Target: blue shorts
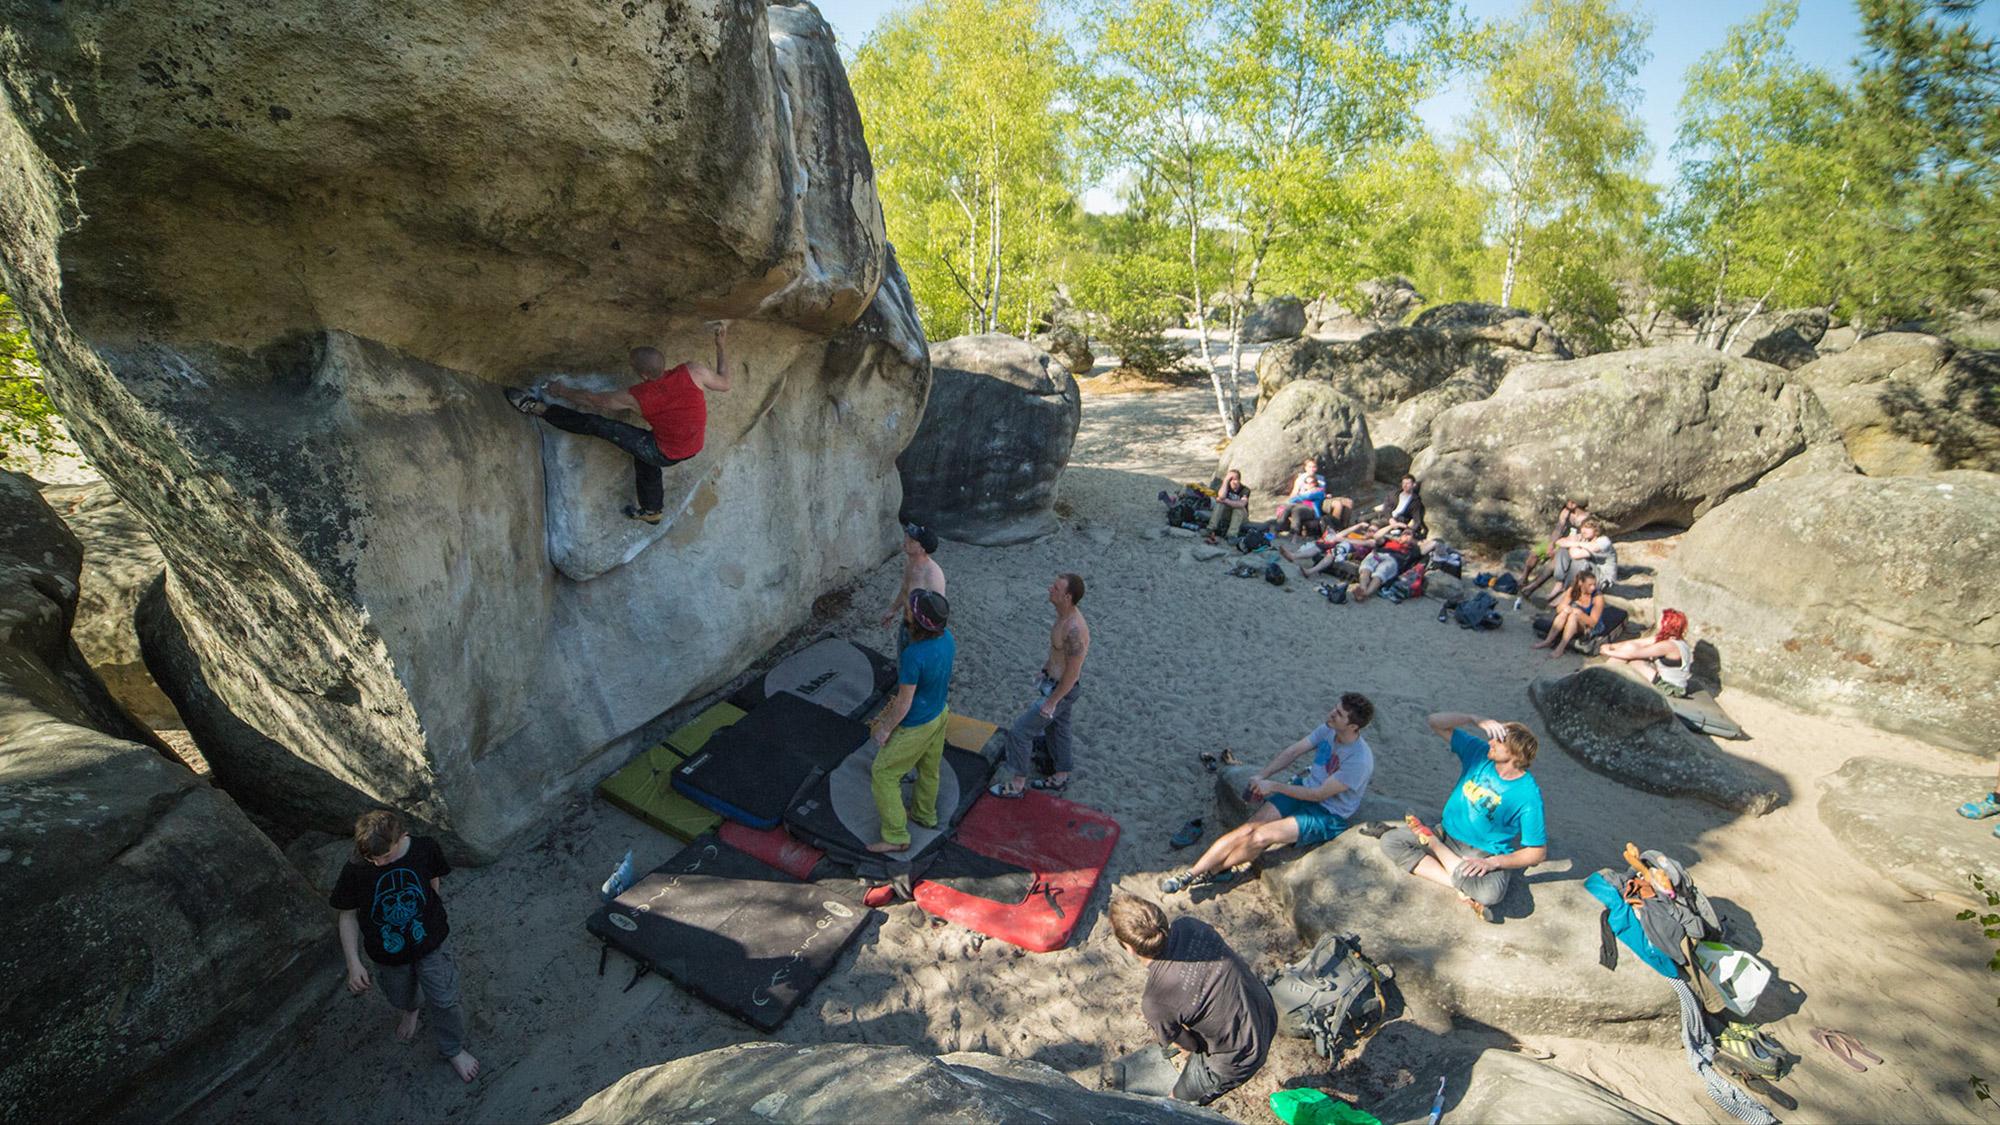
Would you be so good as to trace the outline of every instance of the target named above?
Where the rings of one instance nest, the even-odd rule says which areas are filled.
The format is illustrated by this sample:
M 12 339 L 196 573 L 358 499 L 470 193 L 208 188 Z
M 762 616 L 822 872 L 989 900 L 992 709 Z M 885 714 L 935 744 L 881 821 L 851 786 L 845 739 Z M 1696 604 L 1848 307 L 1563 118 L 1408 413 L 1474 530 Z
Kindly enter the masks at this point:
M 1349 826 L 1344 818 L 1329 811 L 1320 803 L 1303 801 L 1281 794 L 1273 794 L 1267 799 L 1281 816 L 1293 818 L 1298 827 L 1300 845 L 1306 847 L 1319 845 L 1335 838 Z

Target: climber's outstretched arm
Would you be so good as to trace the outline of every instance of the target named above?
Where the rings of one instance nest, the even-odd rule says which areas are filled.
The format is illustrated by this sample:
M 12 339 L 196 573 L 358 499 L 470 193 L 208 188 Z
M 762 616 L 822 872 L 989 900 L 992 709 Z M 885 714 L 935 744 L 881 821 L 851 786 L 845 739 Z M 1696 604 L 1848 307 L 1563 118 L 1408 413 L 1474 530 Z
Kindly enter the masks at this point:
M 728 359 L 726 349 L 727 321 L 714 322 L 716 357 L 715 367 L 711 368 L 697 362 L 689 364 L 690 373 L 696 383 L 706 391 L 717 393 L 729 393 L 732 385 L 732 369 Z

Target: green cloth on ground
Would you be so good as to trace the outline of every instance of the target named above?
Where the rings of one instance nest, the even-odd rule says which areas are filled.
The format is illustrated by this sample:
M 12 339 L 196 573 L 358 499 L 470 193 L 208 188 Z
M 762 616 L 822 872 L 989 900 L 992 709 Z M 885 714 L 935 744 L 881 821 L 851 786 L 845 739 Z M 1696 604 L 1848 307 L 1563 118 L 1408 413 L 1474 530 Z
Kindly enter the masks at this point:
M 1277 1091 L 1269 1096 L 1270 1107 L 1275 1116 L 1286 1125 L 1381 1125 L 1379 1119 L 1367 1112 L 1315 1088 L 1297 1088 Z

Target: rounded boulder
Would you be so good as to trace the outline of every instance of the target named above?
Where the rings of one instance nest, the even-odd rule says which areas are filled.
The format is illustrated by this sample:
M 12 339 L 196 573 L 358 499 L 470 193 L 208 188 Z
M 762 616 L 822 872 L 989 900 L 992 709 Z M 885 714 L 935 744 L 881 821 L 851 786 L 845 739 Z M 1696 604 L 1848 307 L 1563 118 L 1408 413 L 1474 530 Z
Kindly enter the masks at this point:
M 1286 387 L 1238 432 L 1225 450 L 1217 471 L 1219 476 L 1237 468 L 1256 505 L 1274 504 L 1286 498 L 1291 483 L 1305 459 L 1316 458 L 1330 494 L 1351 493 L 1374 478 L 1374 452 L 1361 402 L 1324 383 L 1300 382 Z

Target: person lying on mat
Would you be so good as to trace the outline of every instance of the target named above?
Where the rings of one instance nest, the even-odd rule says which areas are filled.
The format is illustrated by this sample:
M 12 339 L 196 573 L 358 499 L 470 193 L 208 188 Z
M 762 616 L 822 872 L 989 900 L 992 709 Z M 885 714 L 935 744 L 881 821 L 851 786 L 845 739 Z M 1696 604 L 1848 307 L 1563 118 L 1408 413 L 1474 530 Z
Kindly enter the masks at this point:
M 1495 921 L 1493 910 L 1505 897 L 1512 875 L 1547 860 L 1543 802 L 1538 783 L 1529 771 L 1538 749 L 1538 738 L 1524 725 L 1457 713 L 1433 713 L 1426 721 L 1434 733 L 1445 739 L 1463 767 L 1457 783 L 1444 805 L 1441 824 L 1435 830 L 1410 815 L 1405 825 L 1382 834 L 1381 845 L 1392 864 L 1405 871 L 1457 891 L 1463 902 L 1484 920 Z
M 714 368 L 692 360 L 667 371 L 665 356 L 657 348 L 641 347 L 629 352 L 629 364 L 640 381 L 627 390 L 596 393 L 549 382 L 539 392 L 515 387 L 504 388 L 505 398 L 515 409 L 569 432 L 596 437 L 619 447 L 633 458 L 637 504 L 623 509 L 628 518 L 655 525 L 662 520 L 664 499 L 663 468 L 694 458 L 704 446 L 707 415 L 705 392 L 726 393 L 731 390 L 731 370 L 726 351 L 727 321 L 712 324 L 716 357 Z M 647 425 L 636 426 L 607 416 L 618 411 L 638 412 Z M 549 402 L 547 395 L 590 408 L 587 412 Z
M 1646 679 L 1668 695 L 1683 699 L 1690 693 L 1693 651 L 1685 637 L 1687 618 L 1675 608 L 1662 611 L 1658 627 L 1652 637 L 1611 643 L 1601 647 L 1598 654 L 1614 665 L 1636 664 Z
M 874 724 L 872 733 L 878 747 L 872 769 L 871 786 L 880 825 L 881 840 L 867 846 L 872 853 L 904 852 L 911 846 L 909 820 L 929 830 L 939 827 L 937 801 L 949 713 L 947 699 L 955 656 L 955 640 L 948 628 L 949 605 L 943 595 L 926 589 L 912 592 L 905 606 L 905 624 L 911 640 L 899 655 L 898 689 Z M 902 778 L 914 767 L 917 776 L 910 806 L 906 814 L 901 787 Z
M 997 798 L 1019 798 L 1028 786 L 1034 739 L 1044 735 L 1055 767 L 1052 776 L 1034 781 L 1033 788 L 1059 794 L 1068 786 L 1073 765 L 1071 711 L 1080 691 L 1080 673 L 1091 642 L 1089 628 L 1078 606 L 1085 592 L 1084 580 L 1075 573 L 1061 573 L 1050 586 L 1047 597 L 1057 614 L 1044 664 L 1035 681 L 1039 699 L 1020 714 L 1006 730 L 1004 760 L 1012 779 L 993 784 L 988 791 Z
M 1252 1078 L 1264 1063 L 1277 1029 L 1277 1011 L 1268 989 L 1210 924 L 1185 915 L 1169 923 L 1161 909 L 1150 901 L 1121 892 L 1113 894 L 1106 911 L 1118 944 L 1146 966 L 1147 979 L 1141 998 L 1142 1015 L 1159 1042 L 1184 1049 L 1188 1058 L 1171 1090 L 1128 1090 L 1135 1093 L 1168 1094 L 1178 1100 L 1205 1105 Z
M 1376 538 L 1374 548 L 1360 563 L 1358 580 L 1348 587 L 1348 597 L 1353 602 L 1362 602 L 1377 593 L 1422 556 L 1423 549 L 1408 528 L 1392 526 Z
M 903 545 L 904 559 L 902 582 L 895 601 L 881 619 L 881 626 L 886 627 L 894 623 L 898 626 L 898 654 L 911 642 L 905 618 L 910 595 L 920 589 L 926 589 L 941 595 L 947 594 L 944 572 L 933 557 L 939 545 L 939 539 L 935 532 L 919 524 L 905 524 Z
M 1243 824 L 1222 835 L 1190 868 L 1160 880 L 1160 892 L 1171 895 L 1215 880 L 1219 874 L 1250 862 L 1272 848 L 1296 843 L 1309 848 L 1337 837 L 1348 826 L 1364 795 L 1375 768 L 1372 750 L 1360 733 L 1371 721 L 1375 707 L 1365 696 L 1351 692 L 1343 694 L 1322 725 L 1278 753 L 1252 781 L 1244 795 L 1248 801 L 1262 801 Z M 1287 783 L 1273 780 L 1309 750 L 1313 756 L 1304 776 Z

